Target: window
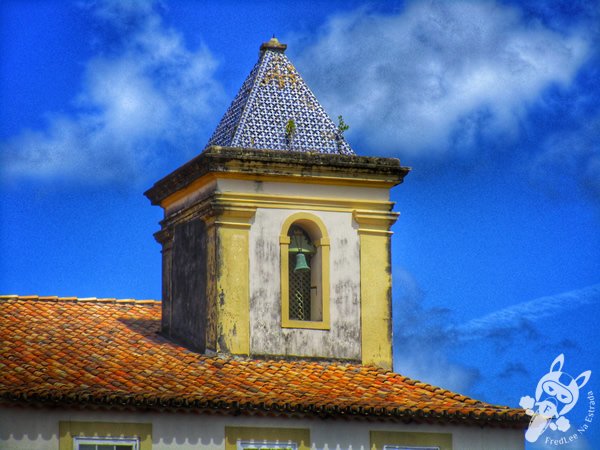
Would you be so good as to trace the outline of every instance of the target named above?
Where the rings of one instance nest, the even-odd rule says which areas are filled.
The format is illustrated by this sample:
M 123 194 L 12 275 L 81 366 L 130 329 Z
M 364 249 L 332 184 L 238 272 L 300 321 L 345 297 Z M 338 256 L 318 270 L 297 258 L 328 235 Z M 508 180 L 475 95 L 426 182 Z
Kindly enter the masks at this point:
M 385 445 L 383 450 L 440 450 L 440 448 L 438 447 L 421 447 L 409 446 L 411 447 L 403 446 L 389 445 Z
M 301 227 L 297 225 L 292 225 L 287 233 L 290 238 L 288 265 L 289 291 L 289 319 L 306 321 L 313 320 L 322 320 L 322 311 L 317 300 L 319 279 L 315 267 L 318 258 L 314 258 L 316 250 L 307 232 Z
M 452 433 L 410 432 L 379 431 L 370 431 L 371 450 L 452 450 Z
M 128 438 L 99 438 L 75 437 L 73 440 L 73 446 L 74 450 L 139 450 L 139 443 L 138 439 Z
M 251 427 L 231 427 L 225 426 L 225 450 L 311 450 L 310 432 L 308 429 L 294 428 L 273 428 Z
M 237 450 L 297 450 L 297 445 L 295 442 L 283 443 L 264 441 L 260 442 L 250 441 L 243 441 L 239 440 L 238 443 Z
M 121 423 L 97 421 L 93 422 L 59 421 L 59 450 L 152 450 L 152 424 L 148 423 L 135 423 L 125 422 Z
M 302 328 L 329 329 L 329 240 L 325 226 L 318 216 L 308 213 L 296 213 L 287 218 L 283 225 L 280 237 L 281 277 L 282 326 L 289 328 Z

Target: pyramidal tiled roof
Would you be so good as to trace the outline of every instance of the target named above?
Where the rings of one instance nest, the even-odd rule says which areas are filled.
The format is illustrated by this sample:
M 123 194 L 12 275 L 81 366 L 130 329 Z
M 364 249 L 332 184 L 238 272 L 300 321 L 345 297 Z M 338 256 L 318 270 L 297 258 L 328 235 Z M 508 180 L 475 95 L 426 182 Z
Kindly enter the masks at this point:
M 261 149 L 326 153 L 355 154 L 293 65 L 284 53 L 286 46 L 273 37 L 270 41 L 261 45 L 259 59 L 231 104 L 208 143 L 207 147 L 212 145 Z

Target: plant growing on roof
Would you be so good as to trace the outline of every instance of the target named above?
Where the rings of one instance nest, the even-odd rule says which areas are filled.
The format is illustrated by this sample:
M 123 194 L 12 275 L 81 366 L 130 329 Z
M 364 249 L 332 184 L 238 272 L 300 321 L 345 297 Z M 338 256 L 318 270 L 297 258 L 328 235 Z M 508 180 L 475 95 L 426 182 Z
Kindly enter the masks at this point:
M 338 132 L 342 137 L 343 135 L 343 133 L 349 129 L 349 125 L 346 124 L 343 119 L 342 115 L 339 115 L 338 118 Z
M 292 142 L 297 130 L 295 122 L 293 119 L 289 119 L 286 124 L 285 128 L 285 132 L 286 142 L 288 146 L 290 146 Z
M 338 115 L 338 123 L 337 132 L 335 136 L 335 139 L 339 154 L 340 153 L 342 153 L 342 146 L 343 136 L 344 132 L 348 130 L 350 126 L 346 124 L 343 119 L 342 115 Z

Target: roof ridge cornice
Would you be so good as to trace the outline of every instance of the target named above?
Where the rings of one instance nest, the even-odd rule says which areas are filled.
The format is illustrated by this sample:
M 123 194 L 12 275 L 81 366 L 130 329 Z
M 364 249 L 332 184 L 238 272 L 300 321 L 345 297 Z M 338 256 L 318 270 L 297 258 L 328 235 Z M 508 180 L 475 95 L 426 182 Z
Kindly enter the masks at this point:
M 7 295 L 0 295 L 0 301 L 25 301 L 56 302 L 87 303 L 101 303 L 122 304 L 145 305 L 153 305 L 162 303 L 158 300 L 150 299 L 141 299 L 139 300 L 131 298 L 124 299 L 110 298 L 82 297 L 68 297 L 50 296 L 28 295 L 23 296 L 14 294 Z

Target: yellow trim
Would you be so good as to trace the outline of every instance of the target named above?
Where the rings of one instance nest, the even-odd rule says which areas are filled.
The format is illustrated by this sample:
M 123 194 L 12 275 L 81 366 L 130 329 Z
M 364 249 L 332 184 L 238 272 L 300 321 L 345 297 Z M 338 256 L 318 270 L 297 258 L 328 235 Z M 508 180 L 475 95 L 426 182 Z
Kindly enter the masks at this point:
M 439 447 L 440 450 L 453 450 L 452 437 L 451 433 L 396 432 L 390 431 L 370 431 L 371 450 L 383 450 L 385 445 L 427 447 Z
M 248 229 L 251 227 L 250 219 L 255 216 L 256 208 L 246 206 L 238 207 L 228 203 L 224 204 L 217 204 L 218 214 L 214 224 L 231 228 Z
M 359 225 L 359 234 L 391 235 L 392 233 L 390 230 L 391 226 L 395 223 L 400 214 L 396 212 L 388 211 L 383 212 L 370 210 L 358 209 L 353 210 L 353 218 Z
M 73 437 L 125 437 L 138 438 L 140 442 L 140 450 L 152 450 L 152 423 L 123 423 L 101 422 L 81 422 L 59 421 L 59 450 L 73 450 Z
M 219 320 L 216 332 L 219 337 L 216 343 L 217 351 L 234 354 L 246 355 L 250 354 L 250 350 L 249 257 L 249 238 L 250 220 L 254 215 L 256 210 L 252 208 L 241 208 L 221 205 L 218 209 L 219 213 L 214 223 L 217 231 L 216 235 L 218 248 L 217 283 L 216 301 Z
M 392 214 L 395 218 L 398 214 L 388 212 L 394 207 L 394 202 L 383 200 L 368 200 L 352 198 L 332 197 L 316 197 L 298 196 L 279 194 L 267 194 L 236 192 L 215 192 L 216 205 L 222 202 L 232 206 L 240 207 L 263 208 L 292 209 L 303 209 L 329 211 L 341 211 L 346 212 L 350 210 L 355 210 L 360 213 L 367 214 L 375 214 L 375 218 L 378 213 Z
M 398 182 L 393 182 L 363 178 L 345 178 L 314 176 L 316 177 L 305 176 L 300 174 L 291 176 L 261 175 L 220 172 L 207 174 L 194 181 L 186 187 L 170 195 L 160 202 L 161 207 L 167 208 L 184 197 L 201 189 L 210 183 L 220 178 L 269 182 L 267 181 L 326 185 L 364 187 L 373 188 L 390 188 L 396 185 Z
M 280 244 L 280 274 L 281 296 L 281 326 L 284 328 L 297 328 L 326 330 L 330 329 L 330 251 L 329 238 L 326 227 L 320 218 L 313 214 L 305 212 L 298 212 L 287 217 L 282 226 L 281 233 L 279 238 Z M 313 234 L 314 243 L 321 249 L 321 285 L 322 321 L 301 321 L 289 319 L 289 281 L 288 276 L 289 266 L 289 242 L 288 231 L 292 224 L 298 222 L 306 227 L 308 232 Z
M 361 358 L 363 364 L 371 364 L 388 369 L 392 369 L 393 362 L 392 347 L 391 288 L 392 290 L 390 243 L 391 233 L 389 229 L 399 215 L 393 212 L 381 213 L 374 213 L 370 211 L 358 210 L 353 212 L 353 216 L 359 226 L 358 232 L 360 241 L 360 276 L 361 308 Z
M 282 228 L 282 232 L 280 236 L 280 242 L 286 238 L 289 238 L 288 233 L 290 226 L 296 222 L 301 222 L 309 227 L 309 233 L 313 232 L 315 224 L 318 229 L 319 234 L 317 241 L 325 239 L 328 246 L 329 239 L 326 227 L 320 217 L 314 214 L 306 212 L 297 212 L 287 217 L 283 223 Z
M 310 429 L 282 428 L 241 427 L 231 427 L 225 426 L 225 450 L 237 450 L 237 445 L 238 441 L 253 441 L 257 443 L 272 442 L 285 444 L 286 443 L 296 443 L 298 450 L 311 450 Z

